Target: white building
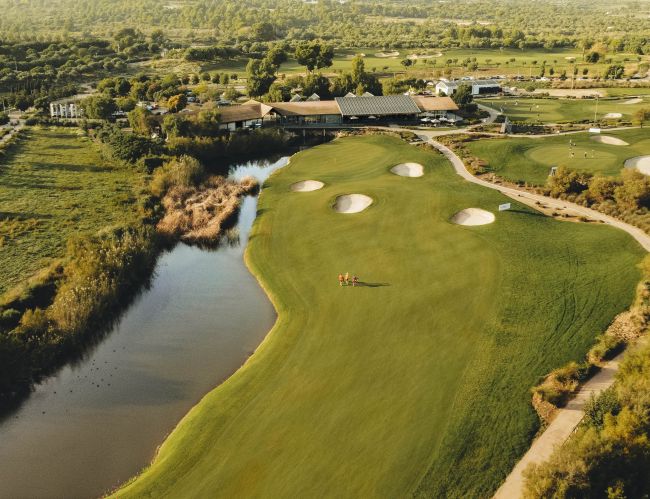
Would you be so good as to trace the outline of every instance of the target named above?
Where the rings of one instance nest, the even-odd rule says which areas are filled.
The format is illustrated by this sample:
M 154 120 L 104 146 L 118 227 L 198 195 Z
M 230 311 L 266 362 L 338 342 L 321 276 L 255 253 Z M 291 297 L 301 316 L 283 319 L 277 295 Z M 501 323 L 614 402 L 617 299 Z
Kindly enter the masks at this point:
M 435 87 L 435 93 L 438 95 L 452 96 L 456 91 L 460 83 L 456 81 L 451 81 L 444 79 L 438 82 Z
M 79 118 L 83 117 L 83 110 L 77 103 L 73 102 L 51 102 L 50 105 L 50 114 L 52 118 Z
M 502 91 L 501 85 L 498 81 L 494 80 L 473 80 L 469 82 L 472 87 L 472 95 L 496 94 Z
M 472 95 L 474 96 L 499 93 L 502 91 L 501 84 L 495 80 L 468 80 L 460 81 L 456 80 L 452 81 L 444 79 L 437 82 L 435 89 L 437 95 L 441 95 L 452 96 L 457 90 L 460 85 L 465 84 L 471 87 Z

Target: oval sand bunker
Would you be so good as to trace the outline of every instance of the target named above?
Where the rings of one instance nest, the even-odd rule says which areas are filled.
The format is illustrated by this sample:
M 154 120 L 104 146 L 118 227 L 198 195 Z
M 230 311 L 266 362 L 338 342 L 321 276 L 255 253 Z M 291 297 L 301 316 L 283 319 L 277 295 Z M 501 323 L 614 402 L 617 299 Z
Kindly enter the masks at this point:
M 492 223 L 495 221 L 495 215 L 488 211 L 476 208 L 467 208 L 455 214 L 451 219 L 453 223 L 461 225 L 470 226 L 484 225 Z
M 650 156 L 640 156 L 638 157 L 631 158 L 625 161 L 624 166 L 627 168 L 635 168 L 643 174 L 650 175 Z
M 599 135 L 590 137 L 592 141 L 593 141 L 610 145 L 621 146 L 628 146 L 629 144 L 621 139 L 615 137 L 604 135 Z
M 333 208 L 336 212 L 348 214 L 353 213 L 358 213 L 364 210 L 372 204 L 373 200 L 368 196 L 361 194 L 351 194 L 349 195 L 342 195 L 337 197 Z
M 295 183 L 291 185 L 291 190 L 295 192 L 309 192 L 321 189 L 325 185 L 322 182 L 313 180 L 306 180 Z
M 424 172 L 423 166 L 420 164 L 410 162 L 412 163 L 405 163 L 399 164 L 391 168 L 391 172 L 397 175 L 405 177 L 419 177 L 423 176 Z

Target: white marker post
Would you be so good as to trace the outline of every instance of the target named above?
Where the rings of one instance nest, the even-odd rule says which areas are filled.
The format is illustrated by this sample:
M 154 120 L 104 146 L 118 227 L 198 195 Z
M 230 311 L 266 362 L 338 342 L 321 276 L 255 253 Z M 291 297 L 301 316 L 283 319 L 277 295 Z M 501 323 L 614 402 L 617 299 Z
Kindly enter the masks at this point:
M 510 209 L 511 207 L 511 203 L 506 203 L 504 204 L 500 204 L 498 208 L 498 211 L 505 211 Z

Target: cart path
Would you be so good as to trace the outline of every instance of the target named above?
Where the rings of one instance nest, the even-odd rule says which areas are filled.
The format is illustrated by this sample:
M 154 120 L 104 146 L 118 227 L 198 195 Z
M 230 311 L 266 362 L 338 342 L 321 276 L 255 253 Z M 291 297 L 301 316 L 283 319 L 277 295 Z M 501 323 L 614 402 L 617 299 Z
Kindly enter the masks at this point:
M 555 417 L 546 429 L 532 444 L 528 450 L 515 466 L 494 495 L 494 499 L 517 499 L 522 497 L 524 482 L 524 470 L 532 464 L 538 464 L 548 461 L 556 448 L 560 446 L 569 438 L 583 418 L 585 405 L 593 395 L 597 396 L 612 385 L 615 380 L 615 375 L 618 370 L 619 363 L 626 352 L 625 351 L 606 363 L 598 373 L 582 386 L 575 396 L 565 407 L 558 410 Z
M 528 192 L 513 188 L 495 184 L 476 177 L 469 172 L 461 159 L 450 149 L 422 132 L 417 133 L 427 139 L 428 143 L 442 153 L 452 164 L 457 174 L 469 181 L 487 188 L 494 189 L 515 200 L 538 210 L 536 203 L 540 203 L 573 216 L 581 216 L 604 223 L 622 230 L 631 235 L 646 251 L 650 251 L 650 236 L 640 229 L 636 227 L 594 210 L 566 201 Z

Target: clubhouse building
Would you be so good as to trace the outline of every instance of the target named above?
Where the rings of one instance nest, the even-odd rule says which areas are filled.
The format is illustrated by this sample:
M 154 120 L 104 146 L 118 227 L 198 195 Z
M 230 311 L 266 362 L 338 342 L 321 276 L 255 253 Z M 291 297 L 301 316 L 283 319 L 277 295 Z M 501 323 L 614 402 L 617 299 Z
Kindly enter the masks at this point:
M 309 126 L 333 127 L 358 124 L 367 124 L 387 122 L 414 122 L 425 117 L 435 119 L 444 119 L 451 122 L 459 120 L 455 114 L 458 108 L 450 97 L 411 96 L 405 95 L 375 96 L 371 95 L 355 96 L 349 94 L 344 97 L 338 97 L 333 100 L 322 101 L 312 95 L 308 100 L 287 102 L 266 103 L 250 100 L 244 104 L 220 108 L 219 128 L 223 130 L 234 130 L 245 128 L 268 126 L 300 127 Z

